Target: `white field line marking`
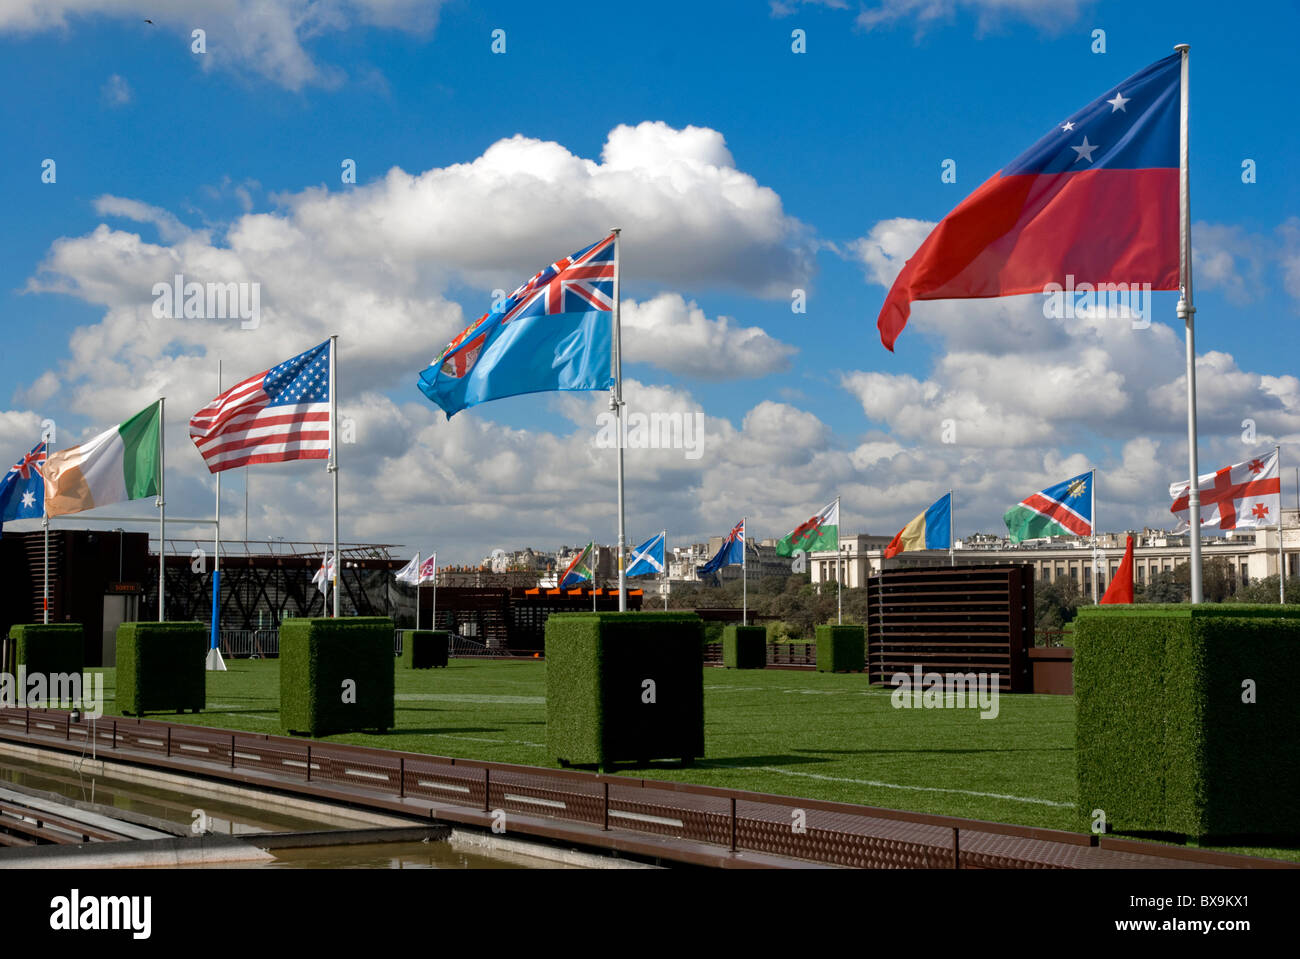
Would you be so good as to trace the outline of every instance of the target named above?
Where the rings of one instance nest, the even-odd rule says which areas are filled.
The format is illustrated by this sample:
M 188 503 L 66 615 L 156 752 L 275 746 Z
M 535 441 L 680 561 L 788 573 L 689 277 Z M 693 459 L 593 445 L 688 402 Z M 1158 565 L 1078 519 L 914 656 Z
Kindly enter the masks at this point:
M 777 767 L 763 766 L 759 769 L 784 775 L 809 778 L 824 781 L 842 782 L 881 788 L 928 792 L 949 793 L 1066 808 L 1073 808 L 1076 804 L 1036 798 L 1015 796 L 997 793 L 948 788 L 894 784 L 884 782 L 831 776 L 783 769 Z
M 523 745 L 536 748 L 545 748 L 545 744 L 509 739 L 498 739 L 481 737 L 461 736 L 450 734 L 434 734 L 443 738 L 450 738 L 454 739 L 478 742 L 497 743 Z
M 401 701 L 432 701 L 489 704 L 511 704 L 544 705 L 546 701 L 545 696 L 488 695 L 484 694 L 396 694 L 394 698 Z

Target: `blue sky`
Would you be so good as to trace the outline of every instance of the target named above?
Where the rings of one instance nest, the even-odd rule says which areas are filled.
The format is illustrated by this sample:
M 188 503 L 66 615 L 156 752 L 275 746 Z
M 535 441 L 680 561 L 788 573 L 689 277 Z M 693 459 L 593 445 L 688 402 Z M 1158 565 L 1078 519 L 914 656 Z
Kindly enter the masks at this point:
M 8 228 L 0 236 L 0 288 L 8 337 L 0 368 L 13 391 L 0 399 L 0 441 L 12 461 L 34 441 L 40 419 L 54 417 L 64 446 L 116 422 L 164 391 L 169 395 L 169 508 L 190 516 L 211 510 L 211 480 L 183 431 L 186 417 L 214 394 L 217 356 L 232 377 L 252 374 L 339 331 L 341 405 L 358 423 L 356 448 L 344 449 L 344 539 L 392 542 L 469 562 L 497 548 L 614 538 L 613 454 L 591 448 L 600 396 L 569 395 L 501 401 L 445 420 L 414 389 L 418 371 L 491 297 L 615 225 L 624 227 L 623 297 L 645 308 L 624 356 L 632 408 L 703 412 L 710 438 L 699 460 L 670 449 L 629 454 L 629 537 L 668 526 L 673 541 L 723 533 L 744 513 L 758 536 L 778 536 L 841 493 L 846 530 L 891 534 L 946 489 L 955 487 L 958 533 L 1001 530 L 1000 513 L 1037 488 L 1096 465 L 1102 527 L 1169 526 L 1167 484 L 1186 476 L 1185 426 L 1177 407 L 1182 331 L 1172 329 L 1175 294 L 1155 295 L 1151 337 L 1107 327 L 1049 330 L 1032 298 L 944 304 L 913 321 L 891 355 L 880 344 L 874 323 L 892 273 L 933 223 L 1059 120 L 1183 41 L 1192 44 L 1192 207 L 1196 241 L 1203 471 L 1283 443 L 1283 464 L 1300 465 L 1300 388 L 1293 358 L 1300 307 L 1300 191 L 1291 172 L 1300 137 L 1290 121 L 1297 6 L 1265 3 L 1227 17 L 1213 4 L 962 0 L 618 5 L 564 19 L 539 4 L 348 0 L 185 0 L 154 14 L 115 0 L 8 0 L 0 4 L 0 76 L 11 93 L 0 105 L 7 133 L 0 156 Z M 226 321 L 150 323 L 151 285 L 172 277 L 171 263 L 192 277 L 259 282 L 267 318 L 256 332 Z M 253 537 L 320 538 L 328 527 L 326 477 L 314 464 L 289 464 L 254 475 Z M 230 480 L 225 515 L 242 518 L 242 479 Z M 339 181 L 344 158 L 356 160 L 357 184 Z M 807 290 L 807 313 L 791 312 L 792 289 Z M 957 420 L 957 443 L 940 442 L 942 421 Z M 206 53 L 190 52 L 193 28 L 206 30 Z M 956 161 L 957 183 L 940 182 L 943 160 Z M 1257 444 L 1243 444 L 1241 421 L 1255 420 Z M 43 159 L 56 160 L 57 182 L 41 182 Z M 805 30 L 807 53 L 791 52 L 793 30 Z M 1257 163 L 1257 183 L 1241 182 L 1245 158 Z M 505 30 L 505 54 L 491 52 L 493 30 Z M 1095 29 L 1105 30 L 1105 53 L 1092 53 Z

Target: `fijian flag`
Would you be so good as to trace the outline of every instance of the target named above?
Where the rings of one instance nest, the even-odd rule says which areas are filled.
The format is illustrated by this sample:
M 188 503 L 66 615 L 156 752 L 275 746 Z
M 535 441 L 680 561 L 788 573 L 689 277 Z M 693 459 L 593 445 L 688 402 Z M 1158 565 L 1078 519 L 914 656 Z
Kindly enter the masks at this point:
M 612 233 L 604 239 L 545 268 L 513 292 L 508 298 L 463 330 L 420 375 L 419 390 L 450 417 L 458 411 L 487 401 L 534 392 L 604 390 L 614 385 L 611 364 L 616 235 Z

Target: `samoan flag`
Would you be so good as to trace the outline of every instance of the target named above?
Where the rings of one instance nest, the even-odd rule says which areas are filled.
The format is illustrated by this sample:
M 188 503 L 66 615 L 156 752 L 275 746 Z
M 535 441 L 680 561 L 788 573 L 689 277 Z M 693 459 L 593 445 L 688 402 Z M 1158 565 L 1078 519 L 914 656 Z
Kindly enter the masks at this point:
M 547 267 L 512 293 L 506 300 L 462 331 L 420 375 L 419 389 L 449 417 L 465 408 L 491 400 L 535 392 L 604 390 L 614 385 L 611 357 L 614 296 L 616 235 L 612 233 L 604 239 Z
M 42 441 L 12 467 L 0 481 L 0 530 L 5 522 L 19 519 L 38 518 L 43 517 L 45 504 L 43 471 L 46 458 L 46 443 Z
M 741 520 L 733 529 L 724 541 L 717 554 L 707 563 L 697 568 L 697 573 L 702 574 L 712 573 L 725 566 L 743 563 L 744 558 L 745 532 L 745 521 Z
M 625 575 L 630 578 L 635 576 L 657 574 L 662 576 L 665 566 L 665 550 L 666 530 L 639 545 L 633 550 Z
M 1031 148 L 983 184 L 936 226 L 895 279 L 877 320 L 882 342 L 890 351 L 908 319 L 913 301 L 991 297 L 1044 292 L 1052 284 L 1082 283 L 1149 284 L 1154 291 L 1179 289 L 1179 185 L 1181 54 L 1176 53 L 1152 64 L 1057 124 Z

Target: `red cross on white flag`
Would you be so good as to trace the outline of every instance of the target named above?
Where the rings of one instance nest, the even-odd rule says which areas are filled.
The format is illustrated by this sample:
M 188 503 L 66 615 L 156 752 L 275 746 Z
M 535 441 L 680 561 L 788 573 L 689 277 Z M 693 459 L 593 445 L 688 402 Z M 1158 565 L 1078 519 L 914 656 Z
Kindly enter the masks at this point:
M 1281 498 L 1278 451 L 1274 450 L 1265 455 L 1200 476 L 1199 482 L 1202 527 L 1212 526 L 1224 530 L 1276 525 L 1278 519 Z M 1179 518 L 1179 530 L 1189 527 L 1189 484 L 1185 481 L 1170 485 L 1170 494 L 1174 501 L 1170 510 Z

